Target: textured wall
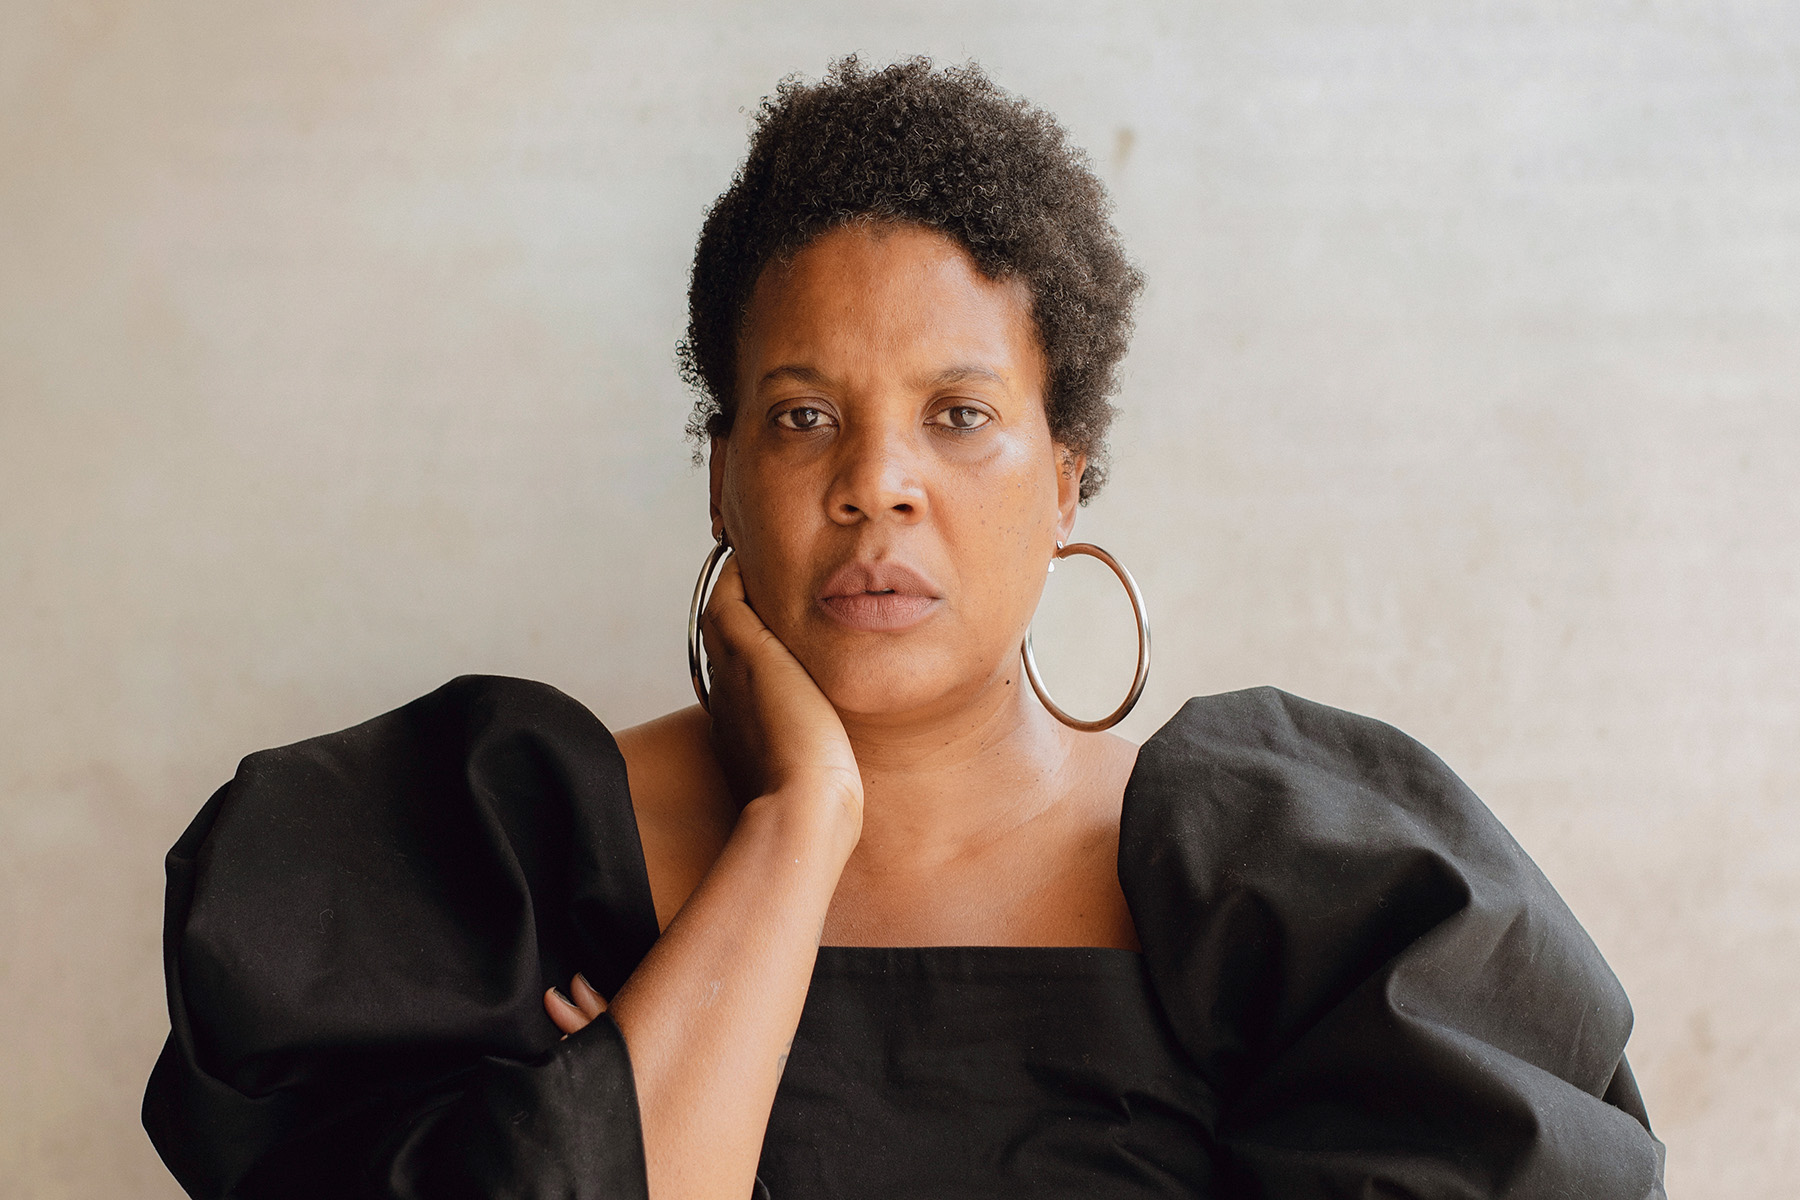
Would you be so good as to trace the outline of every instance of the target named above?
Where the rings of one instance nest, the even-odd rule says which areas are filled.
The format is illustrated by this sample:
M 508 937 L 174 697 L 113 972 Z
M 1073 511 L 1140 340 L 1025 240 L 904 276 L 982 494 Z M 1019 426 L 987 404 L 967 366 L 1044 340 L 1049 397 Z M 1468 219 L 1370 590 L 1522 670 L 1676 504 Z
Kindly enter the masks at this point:
M 142 1083 L 165 1029 L 157 948 L 161 854 L 242 752 L 351 723 L 469 670 L 540 676 L 623 723 L 685 702 L 681 614 L 706 538 L 704 483 L 679 436 L 686 402 L 671 367 L 692 237 L 742 149 L 746 110 L 782 75 L 848 50 L 980 58 L 1001 80 L 1062 114 L 1116 193 L 1122 228 L 1151 281 L 1127 377 L 1114 483 L 1082 525 L 1137 569 L 1157 616 L 1157 672 L 1131 731 L 1143 737 L 1187 695 L 1267 682 L 1401 724 L 1457 766 L 1534 853 L 1613 962 L 1639 1009 L 1632 1051 L 1683 1197 L 1786 1197 L 1800 1167 L 1800 303 L 1800 8 L 1693 3 L 891 4 L 878 16 L 812 3 L 606 5 L 433 0 L 391 5 L 10 0 L 0 11 L 0 1065 L 0 1196 L 175 1196 L 135 1119 Z M 1094 708 L 1123 675 L 1119 599 L 1079 567 L 1059 574 L 1040 634 L 1054 679 Z M 1120 634 L 1083 660 L 1071 645 L 1077 621 Z

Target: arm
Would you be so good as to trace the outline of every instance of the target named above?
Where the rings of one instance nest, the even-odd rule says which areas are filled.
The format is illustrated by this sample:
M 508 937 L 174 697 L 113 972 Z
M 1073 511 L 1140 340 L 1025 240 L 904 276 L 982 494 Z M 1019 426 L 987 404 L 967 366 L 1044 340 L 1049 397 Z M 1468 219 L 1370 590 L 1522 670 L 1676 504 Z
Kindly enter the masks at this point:
M 739 793 L 751 796 L 718 860 L 608 1008 L 629 1047 L 642 1124 L 651 1200 L 749 1196 L 773 1100 L 805 999 L 828 906 L 861 827 L 861 779 L 837 714 L 803 669 L 748 608 L 734 560 L 725 568 L 707 611 L 705 634 L 714 669 L 711 706 L 722 759 L 731 765 Z M 580 979 L 570 988 L 579 1008 L 547 993 L 546 1009 L 565 1033 L 579 1029 L 604 1006 Z
M 611 737 L 583 706 L 542 683 L 466 676 L 398 709 L 339 732 L 248 756 L 168 854 L 165 953 L 171 1033 L 145 1093 L 143 1123 L 169 1168 L 191 1196 L 641 1196 L 645 1185 L 638 1111 L 625 1044 L 610 1019 L 560 1044 L 538 998 L 546 984 L 579 969 L 610 994 L 637 968 L 658 936 L 655 915 L 644 892 L 624 764 Z
M 1222 1173 L 1239 1195 L 1302 1198 L 1357 1195 L 1662 1197 L 1662 1156 L 1622 1058 L 1632 1016 L 1622 988 L 1572 914 L 1500 823 L 1436 756 L 1393 728 L 1265 688 L 1192 701 L 1141 753 L 1121 837 L 1121 875 L 1156 986 L 1180 1039 L 1219 1094 Z
M 747 1196 L 782 1059 L 802 1006 L 826 903 L 860 827 L 860 780 L 831 706 L 745 605 L 729 567 L 707 619 L 715 670 L 715 735 L 749 805 L 719 862 L 662 938 L 634 880 L 642 876 L 621 759 L 605 731 L 582 706 L 544 685 L 473 676 L 350 730 L 249 757 L 171 851 L 165 945 L 172 1033 L 145 1095 L 144 1124 L 190 1195 L 643 1196 L 647 1175 L 658 1197 Z M 559 1044 L 539 999 L 546 984 L 580 969 L 615 999 L 613 1013 Z

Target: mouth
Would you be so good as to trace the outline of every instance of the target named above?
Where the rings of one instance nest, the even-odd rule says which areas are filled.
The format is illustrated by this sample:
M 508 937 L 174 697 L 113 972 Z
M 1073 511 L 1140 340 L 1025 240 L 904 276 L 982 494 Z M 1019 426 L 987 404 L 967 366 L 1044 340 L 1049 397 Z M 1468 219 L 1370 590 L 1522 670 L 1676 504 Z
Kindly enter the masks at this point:
M 857 631 L 896 632 L 915 626 L 929 617 L 943 598 L 934 584 L 923 575 L 902 563 L 848 563 L 832 575 L 821 590 L 818 605 L 835 623 Z

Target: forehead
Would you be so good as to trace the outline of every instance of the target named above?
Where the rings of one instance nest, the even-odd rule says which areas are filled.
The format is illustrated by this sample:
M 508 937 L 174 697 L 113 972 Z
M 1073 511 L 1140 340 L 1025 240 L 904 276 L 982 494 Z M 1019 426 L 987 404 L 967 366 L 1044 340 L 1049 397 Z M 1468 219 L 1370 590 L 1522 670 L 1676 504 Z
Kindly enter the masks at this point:
M 1033 319 L 1030 290 L 1019 279 L 988 279 L 957 241 L 918 225 L 860 222 L 822 234 L 786 260 L 771 263 L 758 278 L 739 341 L 739 395 L 773 369 L 798 366 L 846 380 L 873 383 L 875 376 L 936 376 L 951 368 L 977 368 L 1005 378 L 1013 388 L 1041 396 L 1045 366 Z

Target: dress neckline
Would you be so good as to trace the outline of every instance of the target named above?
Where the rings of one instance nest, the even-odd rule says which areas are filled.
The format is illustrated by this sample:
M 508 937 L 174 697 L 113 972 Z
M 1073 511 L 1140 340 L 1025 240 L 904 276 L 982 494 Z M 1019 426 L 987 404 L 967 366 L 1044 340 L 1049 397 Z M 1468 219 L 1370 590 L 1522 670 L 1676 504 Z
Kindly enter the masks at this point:
M 1008 953 L 1021 956 L 1030 953 L 1046 955 L 1046 960 L 1077 954 L 1125 956 L 1122 961 L 1142 962 L 1143 950 L 1087 945 L 937 944 L 914 946 L 820 944 L 821 958 L 828 952 L 848 960 L 847 952 L 867 952 L 872 955 L 937 953 L 947 960 L 959 955 L 974 955 L 997 959 Z M 649 882 L 647 864 L 624 760 L 610 729 L 595 718 L 614 746 L 619 782 L 618 790 L 633 837 L 636 853 L 630 885 L 635 894 L 631 899 L 641 921 L 645 919 L 651 934 L 648 945 L 660 939 L 662 929 L 656 917 L 653 893 Z M 1144 751 L 1166 734 L 1181 714 L 1179 709 L 1139 745 L 1121 800 L 1120 817 L 1121 833 L 1139 783 L 1139 772 L 1145 761 Z M 1115 858 L 1115 877 L 1121 863 Z
M 1047 946 L 937 944 L 920 946 L 870 946 L 820 945 L 815 973 L 857 977 L 916 974 L 989 980 L 1006 977 L 1039 978 L 1046 976 L 1138 976 L 1144 959 L 1143 951 L 1114 947 L 1077 945 Z

